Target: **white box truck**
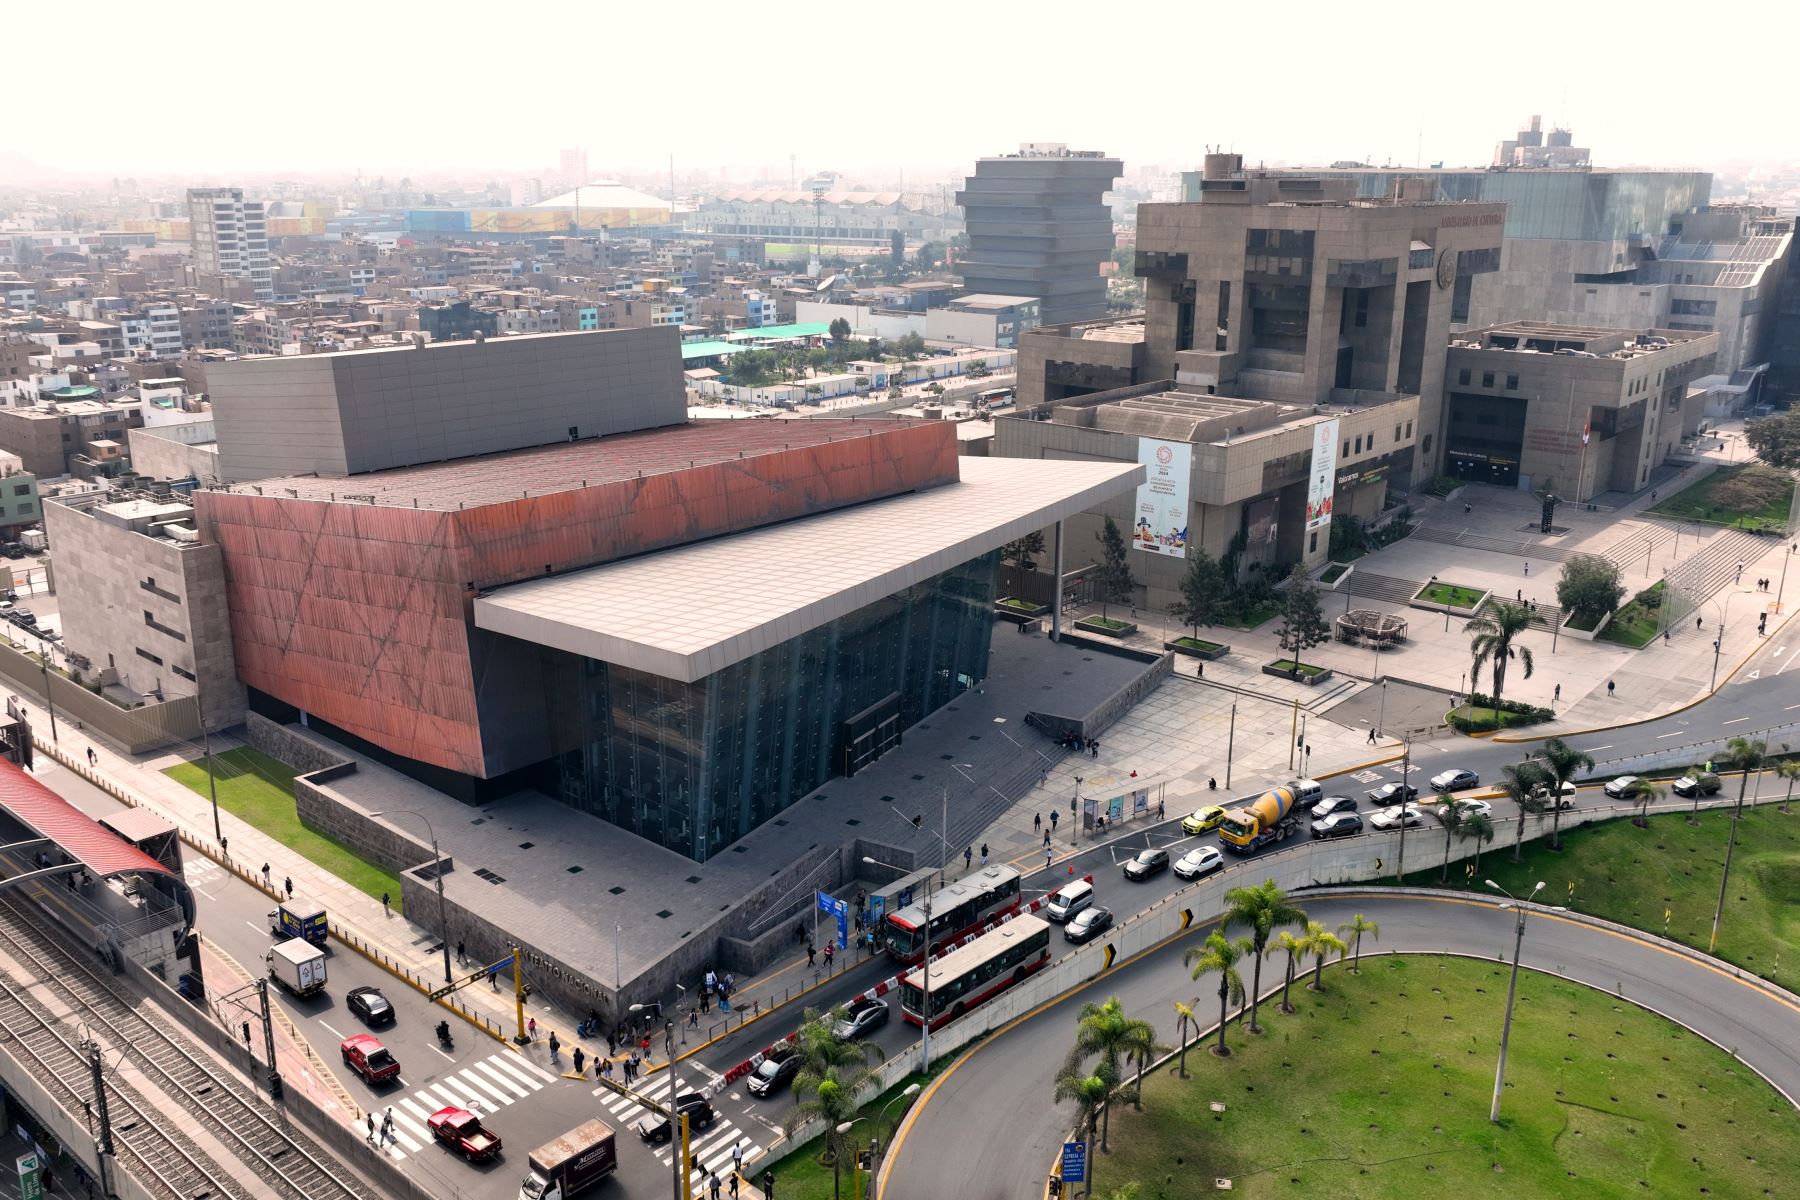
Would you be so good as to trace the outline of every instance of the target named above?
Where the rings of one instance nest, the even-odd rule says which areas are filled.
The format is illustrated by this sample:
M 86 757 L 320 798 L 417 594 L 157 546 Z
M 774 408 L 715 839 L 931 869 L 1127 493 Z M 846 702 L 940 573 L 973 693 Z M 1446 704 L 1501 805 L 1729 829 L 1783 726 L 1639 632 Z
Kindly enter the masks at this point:
M 519 1200 L 565 1200 L 582 1192 L 612 1173 L 617 1165 L 614 1131 L 600 1120 L 590 1120 L 558 1138 L 535 1149 L 529 1155 L 530 1173 L 520 1187 Z
M 310 996 L 323 990 L 327 980 L 326 958 L 322 950 L 301 938 L 294 938 L 275 945 L 265 956 L 269 975 L 282 989 L 298 997 Z

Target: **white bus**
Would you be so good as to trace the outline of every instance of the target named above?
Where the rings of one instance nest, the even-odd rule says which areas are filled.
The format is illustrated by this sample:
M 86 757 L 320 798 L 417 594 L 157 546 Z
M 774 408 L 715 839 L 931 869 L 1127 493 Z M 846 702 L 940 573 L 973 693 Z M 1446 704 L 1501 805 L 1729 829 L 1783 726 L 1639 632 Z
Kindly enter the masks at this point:
M 1032 914 L 1019 914 L 966 945 L 930 962 L 929 1020 L 933 1029 L 959 1017 L 1047 965 L 1050 957 L 1050 925 Z M 924 984 L 924 967 L 907 972 L 900 981 L 901 1010 L 906 1021 L 918 1026 L 926 1020 L 927 1000 Z
M 972 933 L 988 930 L 1002 918 L 1018 909 L 1021 901 L 1021 873 L 1010 866 L 996 864 L 981 869 L 939 889 L 932 895 L 930 941 L 933 952 Z M 898 912 L 888 914 L 883 922 L 882 935 L 885 948 L 894 959 L 911 964 L 921 963 L 925 948 L 925 906 L 922 900 Z

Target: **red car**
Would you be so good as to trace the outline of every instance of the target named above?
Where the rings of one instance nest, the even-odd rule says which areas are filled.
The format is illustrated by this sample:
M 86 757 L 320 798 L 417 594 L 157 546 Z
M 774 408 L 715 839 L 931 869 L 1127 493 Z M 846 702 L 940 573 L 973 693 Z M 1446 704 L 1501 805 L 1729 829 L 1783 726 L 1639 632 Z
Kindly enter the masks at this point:
M 489 1160 L 499 1154 L 502 1148 L 502 1139 L 484 1128 L 475 1114 L 457 1107 L 446 1107 L 435 1112 L 426 1120 L 432 1136 L 441 1144 L 457 1152 L 471 1163 Z
M 342 1041 L 341 1052 L 345 1065 L 363 1077 L 371 1086 L 398 1078 L 401 1069 L 399 1063 L 375 1036 L 367 1034 L 358 1034 Z

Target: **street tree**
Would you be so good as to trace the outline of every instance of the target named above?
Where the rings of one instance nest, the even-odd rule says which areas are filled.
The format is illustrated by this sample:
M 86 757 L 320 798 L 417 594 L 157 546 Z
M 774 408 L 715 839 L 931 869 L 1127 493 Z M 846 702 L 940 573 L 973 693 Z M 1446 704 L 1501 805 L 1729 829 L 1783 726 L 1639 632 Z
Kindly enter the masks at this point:
M 1687 767 L 1684 774 L 1697 780 L 1704 775 L 1713 773 L 1713 763 L 1708 760 L 1704 760 Z M 1691 826 L 1698 826 L 1698 803 L 1702 793 L 1701 788 L 1697 787 L 1693 789 L 1692 803 L 1687 823 Z
M 1727 891 L 1730 870 L 1749 778 L 1751 773 L 1760 771 L 1766 758 L 1767 746 L 1763 740 L 1733 737 L 1727 743 L 1724 755 L 1726 765 L 1740 772 L 1739 793 L 1733 810 L 1721 875 L 1720 891 L 1713 921 L 1709 951 L 1716 947 Z
M 1440 877 L 1440 884 L 1448 884 L 1448 864 L 1452 842 L 1467 818 L 1466 810 L 1454 802 L 1454 797 L 1448 792 L 1438 794 L 1438 804 L 1432 809 L 1432 814 L 1446 834 Z
M 1067 1067 L 1056 1076 L 1053 1098 L 1056 1102 L 1073 1101 L 1077 1107 L 1077 1127 L 1083 1140 L 1092 1146 L 1101 1113 L 1105 1110 L 1117 1084 L 1117 1072 L 1103 1061 L 1090 1071 Z M 1091 1197 L 1095 1164 L 1091 1154 L 1087 1166 L 1084 1194 Z
M 1570 746 L 1562 738 L 1550 738 L 1533 755 L 1545 775 L 1552 800 L 1552 831 L 1550 847 L 1553 851 L 1560 851 L 1560 820 L 1564 785 L 1573 782 L 1576 776 L 1593 770 L 1596 761 L 1588 754 Z
M 1188 566 L 1180 585 L 1180 597 L 1170 608 L 1170 613 L 1183 623 L 1189 624 L 1194 638 L 1198 639 L 1198 626 L 1215 624 L 1222 615 L 1229 596 L 1229 589 L 1217 563 L 1204 549 L 1190 547 Z
M 923 355 L 926 349 L 923 337 L 919 333 L 909 332 L 896 339 L 893 344 L 892 350 L 909 362 L 915 360 Z
M 1520 815 L 1516 829 L 1513 859 L 1515 863 L 1522 860 L 1522 838 L 1526 814 L 1542 815 L 1548 800 L 1536 791 L 1544 782 L 1545 778 L 1541 765 L 1529 760 L 1519 764 L 1502 766 L 1500 788 L 1505 796 L 1517 805 Z
M 1105 518 L 1102 531 L 1096 535 L 1102 546 L 1102 556 L 1091 576 L 1097 596 L 1101 603 L 1103 619 L 1107 619 L 1109 603 L 1123 603 L 1130 597 L 1133 584 L 1128 558 L 1127 544 L 1116 522 L 1110 515 Z
M 1640 777 L 1633 782 L 1629 794 L 1636 810 L 1632 819 L 1633 824 L 1640 828 L 1647 828 L 1647 810 L 1650 803 L 1666 798 L 1668 791 L 1667 787 L 1653 780 Z
M 1155 1049 L 1155 1030 L 1151 1022 L 1126 1015 L 1118 998 L 1114 996 L 1103 1003 L 1086 1003 L 1077 1015 L 1077 1033 L 1067 1060 L 1068 1067 L 1077 1068 L 1089 1058 L 1097 1055 L 1115 1079 L 1121 1078 L 1120 1072 L 1126 1060 L 1146 1055 Z M 1110 1108 L 1103 1121 L 1102 1148 L 1106 1145 L 1110 1121 Z
M 1308 951 L 1314 958 L 1314 979 L 1310 989 L 1319 992 L 1323 992 L 1322 969 L 1328 954 L 1336 953 L 1341 959 L 1347 951 L 1345 943 L 1332 931 L 1318 922 L 1308 921 L 1304 938 Z
M 1775 769 L 1778 776 L 1787 781 L 1787 791 L 1779 810 L 1785 814 L 1789 813 L 1794 789 L 1795 782 L 1800 779 L 1800 759 L 1789 758 L 1778 762 Z
M 1622 602 L 1626 589 L 1622 581 L 1620 568 L 1608 559 L 1592 554 L 1576 554 L 1563 563 L 1556 591 L 1557 600 L 1561 608 L 1589 623 L 1588 628 L 1600 618 L 1616 610 Z
M 1290 575 L 1284 605 L 1282 624 L 1278 632 L 1279 645 L 1294 663 L 1293 677 L 1299 677 L 1303 653 L 1329 640 L 1331 635 L 1330 627 L 1321 610 L 1318 591 L 1303 564 L 1296 563 Z
M 1380 929 L 1378 923 L 1368 919 L 1361 912 L 1353 915 L 1352 920 L 1339 926 L 1338 931 L 1340 935 L 1347 934 L 1352 938 L 1353 958 L 1353 972 L 1360 974 L 1360 944 L 1364 933 L 1369 934 L 1378 940 L 1380 935 Z
M 841 344 L 849 340 L 852 334 L 852 328 L 848 320 L 843 317 L 836 317 L 829 323 L 828 332 L 832 341 Z
M 1195 1002 L 1185 1003 L 1176 1000 L 1173 1005 L 1178 1021 L 1178 1036 L 1179 1054 L 1177 1075 L 1181 1078 L 1187 1078 L 1188 1074 L 1185 1069 L 1185 1056 L 1189 1046 L 1188 1031 L 1190 1027 L 1197 1029 L 1198 1024 L 1194 1010 Z
M 1005 544 L 1002 549 L 1002 559 L 1021 572 L 1033 572 L 1037 566 L 1037 557 L 1046 552 L 1046 541 L 1042 531 L 1036 531 Z
M 1473 871 L 1479 871 L 1479 863 L 1482 844 L 1490 843 L 1494 839 L 1496 831 L 1492 818 L 1488 814 L 1477 812 L 1466 816 L 1454 834 L 1459 841 L 1470 840 L 1475 841 L 1475 852 L 1473 866 Z
M 1280 951 L 1286 955 L 1282 995 L 1278 1007 L 1281 1012 L 1290 1014 L 1296 1011 L 1289 999 L 1289 994 L 1296 970 L 1296 962 L 1305 954 L 1305 941 L 1290 931 L 1281 930 L 1264 954 L 1271 956 Z
M 880 1047 L 869 1041 L 846 1041 L 836 1037 L 832 1027 L 835 1020 L 847 1015 L 841 1007 L 829 1015 L 810 1008 L 803 1010 L 801 1023 L 791 1044 L 795 1052 L 801 1056 L 802 1065 L 795 1084 L 797 1090 L 801 1080 L 820 1081 L 834 1071 L 840 1080 L 860 1083 L 868 1062 L 885 1056 Z
M 1229 1003 L 1241 1001 L 1244 993 L 1243 982 L 1236 965 L 1250 949 L 1246 941 L 1233 942 L 1216 928 L 1201 946 L 1188 948 L 1183 954 L 1183 964 L 1190 968 L 1191 976 L 1195 981 L 1208 972 L 1217 972 L 1219 1005 L 1218 1041 L 1212 1052 L 1221 1057 L 1229 1056 L 1231 1052 L 1226 1042 L 1226 1027 Z
M 1529 627 L 1530 611 L 1522 604 L 1501 600 L 1492 602 L 1479 614 L 1466 623 L 1463 631 L 1469 635 L 1473 659 L 1470 677 L 1471 692 L 1477 690 L 1479 677 L 1484 668 L 1491 667 L 1494 717 L 1497 726 L 1500 722 L 1500 705 L 1509 664 L 1516 659 L 1522 665 L 1524 678 L 1529 679 L 1535 670 L 1531 648 L 1514 644 Z
M 1745 423 L 1745 439 L 1761 459 L 1772 466 L 1788 469 L 1800 467 L 1800 409 L 1791 409 L 1786 412 Z
M 796 1102 L 782 1119 L 782 1129 L 791 1137 L 801 1126 L 817 1121 L 824 1124 L 825 1153 L 822 1161 L 836 1164 L 854 1156 L 855 1149 L 849 1135 L 838 1132 L 839 1127 L 854 1119 L 859 1109 L 859 1091 L 873 1082 L 872 1072 L 859 1072 L 849 1078 L 841 1078 L 835 1068 L 816 1079 L 796 1078 L 794 1085 Z
M 1260 1000 L 1260 970 L 1270 938 L 1278 927 L 1304 924 L 1307 915 L 1290 900 L 1284 891 L 1270 879 L 1259 885 L 1234 887 L 1226 892 L 1227 909 L 1223 923 L 1226 932 L 1238 926 L 1245 929 L 1251 946 L 1253 979 L 1249 995 L 1250 1011 L 1248 1031 L 1254 1035 L 1262 1031 L 1257 1019 Z

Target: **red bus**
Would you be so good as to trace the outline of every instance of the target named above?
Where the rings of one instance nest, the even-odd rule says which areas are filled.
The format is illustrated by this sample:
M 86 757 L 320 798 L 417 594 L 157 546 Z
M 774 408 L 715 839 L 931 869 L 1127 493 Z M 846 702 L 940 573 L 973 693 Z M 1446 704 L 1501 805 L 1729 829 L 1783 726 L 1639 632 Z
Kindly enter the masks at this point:
M 934 954 L 969 935 L 990 929 L 1002 918 L 1019 910 L 1021 894 L 1021 874 L 1011 867 L 996 865 L 983 868 L 931 894 L 930 941 Z M 910 964 L 921 963 L 925 944 L 925 905 L 922 901 L 885 917 L 882 928 L 883 943 L 894 959 Z
M 933 1029 L 957 1018 L 1042 968 L 1049 960 L 1050 925 L 1032 914 L 1019 914 L 961 948 L 933 960 L 930 968 L 929 1017 Z M 907 972 L 899 983 L 903 1018 L 913 1025 L 922 1024 L 927 1007 L 923 967 Z

